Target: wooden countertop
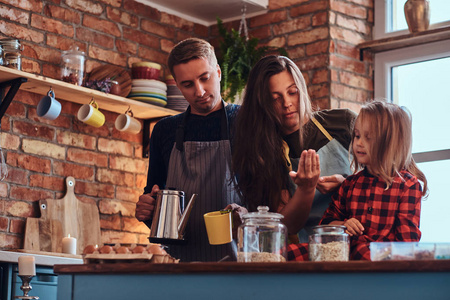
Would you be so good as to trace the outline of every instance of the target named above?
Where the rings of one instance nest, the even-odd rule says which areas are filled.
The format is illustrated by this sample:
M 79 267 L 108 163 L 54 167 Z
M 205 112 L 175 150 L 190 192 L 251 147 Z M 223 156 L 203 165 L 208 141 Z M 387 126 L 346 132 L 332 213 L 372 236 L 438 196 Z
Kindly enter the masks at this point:
M 309 273 L 328 273 L 379 272 L 450 272 L 450 260 L 422 260 L 420 261 L 376 261 L 378 262 L 364 261 L 334 262 L 297 262 L 275 263 L 240 263 L 236 262 L 206 263 L 180 263 L 176 264 L 134 263 L 114 263 L 71 265 L 54 265 L 54 272 L 58 274 L 153 274 L 157 273 L 168 274 L 199 273 Z

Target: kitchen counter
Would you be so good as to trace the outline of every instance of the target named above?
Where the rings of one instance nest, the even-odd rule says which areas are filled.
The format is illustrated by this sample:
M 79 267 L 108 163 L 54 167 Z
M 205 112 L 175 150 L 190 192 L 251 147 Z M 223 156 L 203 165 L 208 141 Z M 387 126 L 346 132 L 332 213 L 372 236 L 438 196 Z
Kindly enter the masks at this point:
M 212 263 L 149 264 L 139 263 L 116 263 L 73 265 L 55 265 L 54 270 L 59 279 L 58 299 L 131 299 L 150 296 L 156 299 L 255 299 L 279 299 L 287 297 L 305 297 L 311 299 L 362 299 L 444 299 L 448 300 L 450 293 L 450 260 L 434 261 L 387 261 L 373 262 L 361 261 L 339 262 L 298 262 L 276 263 L 238 263 L 234 262 Z
M 20 250 L 16 251 L 0 251 L 0 261 L 5 262 L 18 263 L 18 256 L 34 256 L 36 265 L 48 266 L 52 266 L 56 264 L 83 264 L 82 256 L 78 255 L 71 255 L 55 253 L 43 252 L 21 252 Z

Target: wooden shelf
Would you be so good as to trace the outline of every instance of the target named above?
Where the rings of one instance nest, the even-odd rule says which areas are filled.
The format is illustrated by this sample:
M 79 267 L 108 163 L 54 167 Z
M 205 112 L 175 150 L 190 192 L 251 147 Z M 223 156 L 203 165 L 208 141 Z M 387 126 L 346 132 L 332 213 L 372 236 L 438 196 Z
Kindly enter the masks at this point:
M 445 40 L 450 39 L 450 26 L 447 26 L 420 32 L 407 34 L 398 36 L 385 38 L 366 42 L 360 44 L 356 47 L 360 50 L 360 55 L 361 61 L 363 58 L 363 54 L 365 50 L 375 53 L 407 47 Z
M 80 104 L 84 104 L 89 103 L 92 98 L 98 103 L 100 109 L 120 113 L 124 113 L 130 107 L 135 117 L 141 119 L 147 119 L 158 118 L 171 115 L 179 114 L 180 112 L 149 104 L 131 99 L 126 98 L 83 87 L 78 86 L 58 80 L 5 67 L 0 65 L 0 82 L 2 82 L 22 77 L 28 80 L 21 85 L 20 89 L 35 93 L 42 95 L 46 95 L 51 87 L 54 90 L 56 99 L 59 99 Z

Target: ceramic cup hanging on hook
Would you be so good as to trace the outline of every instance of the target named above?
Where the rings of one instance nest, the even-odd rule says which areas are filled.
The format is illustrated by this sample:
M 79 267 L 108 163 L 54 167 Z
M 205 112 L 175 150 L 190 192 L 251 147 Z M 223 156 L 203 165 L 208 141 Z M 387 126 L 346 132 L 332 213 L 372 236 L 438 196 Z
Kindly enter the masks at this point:
M 117 130 L 124 132 L 128 132 L 131 133 L 136 134 L 140 132 L 142 127 L 140 122 L 136 119 L 133 116 L 130 106 L 125 113 L 118 116 L 115 122 L 115 126 Z
M 51 87 L 46 96 L 43 97 L 40 101 L 37 107 L 37 115 L 40 117 L 46 118 L 47 119 L 52 120 L 56 119 L 59 115 L 61 111 L 61 103 L 55 99 L 55 94 L 52 88 Z
M 89 104 L 85 104 L 81 106 L 79 110 L 77 115 L 78 119 L 86 124 L 90 125 L 94 127 L 100 127 L 104 124 L 105 120 L 105 118 L 104 114 L 99 111 L 98 106 L 98 105 L 93 98 L 92 98 Z

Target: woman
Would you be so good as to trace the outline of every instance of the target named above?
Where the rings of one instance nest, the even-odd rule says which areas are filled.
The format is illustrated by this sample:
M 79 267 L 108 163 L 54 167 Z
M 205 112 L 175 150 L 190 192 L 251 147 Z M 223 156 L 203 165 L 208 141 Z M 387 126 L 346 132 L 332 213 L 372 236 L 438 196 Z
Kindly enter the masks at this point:
M 305 81 L 299 68 L 288 57 L 278 56 L 268 56 L 263 58 L 255 65 L 250 73 L 242 106 L 237 118 L 232 164 L 233 170 L 238 178 L 238 187 L 243 200 L 250 211 L 254 211 L 258 205 L 268 205 L 271 211 L 281 212 L 290 233 L 296 233 L 305 226 L 308 228 L 317 225 L 330 201 L 329 193 L 337 188 L 347 175 L 351 174 L 347 149 L 351 140 L 351 126 L 357 114 L 345 109 L 338 109 L 313 112 Z M 297 187 L 288 175 L 290 170 L 297 171 L 299 158 L 306 149 L 316 150 L 320 158 L 320 171 L 321 177 L 317 186 L 318 190 L 311 196 L 304 186 Z M 293 211 L 287 205 L 299 189 L 303 189 L 302 198 Z M 302 232 L 303 242 L 309 233 Z M 314 184 L 311 177 L 307 188 Z

